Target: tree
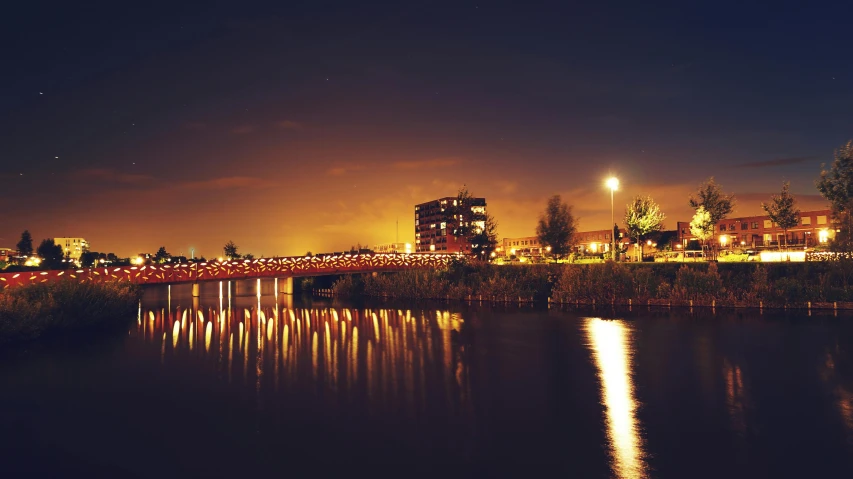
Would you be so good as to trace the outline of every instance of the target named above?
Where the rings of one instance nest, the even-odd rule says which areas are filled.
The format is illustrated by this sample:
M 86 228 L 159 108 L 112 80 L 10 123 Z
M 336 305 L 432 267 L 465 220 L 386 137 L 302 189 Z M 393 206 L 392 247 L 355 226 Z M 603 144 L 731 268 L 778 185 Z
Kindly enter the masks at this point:
M 468 239 L 471 249 L 472 254 L 476 257 L 485 260 L 489 260 L 497 244 L 497 223 L 491 215 L 485 213 L 482 227 L 471 232 L 471 236 Z
M 82 267 L 93 267 L 95 259 L 99 258 L 99 253 L 86 251 L 81 254 L 80 261 Z
M 466 186 L 462 186 L 452 204 L 443 205 L 445 229 L 447 235 L 466 240 L 470 249 L 473 240 L 484 229 L 487 216 L 485 210 L 485 204 L 473 197 L 468 190 Z
M 33 242 L 31 234 L 28 230 L 24 230 L 19 241 L 16 246 L 18 251 L 19 255 L 24 256 L 31 256 L 33 253 Z
M 166 262 L 172 257 L 166 250 L 164 246 L 161 246 L 157 251 L 154 256 L 156 262 L 161 264 Z
M 659 205 L 649 196 L 642 197 L 638 195 L 630 203 L 626 205 L 625 222 L 627 231 L 630 237 L 635 238 L 637 242 L 638 261 L 642 261 L 642 252 L 643 246 L 642 241 L 647 234 L 661 230 L 663 226 L 663 221 L 665 217 L 664 213 L 660 211 Z
M 556 259 L 565 255 L 570 251 L 574 241 L 574 236 L 577 230 L 576 221 L 572 213 L 572 207 L 561 200 L 560 195 L 555 195 L 548 199 L 545 211 L 541 214 L 536 229 L 536 234 L 541 244 L 551 248 L 551 252 Z
M 831 203 L 832 216 L 840 231 L 834 239 L 832 245 L 834 249 L 844 251 L 853 251 L 853 139 L 835 151 L 833 166 L 828 170 L 822 169 L 819 180 L 815 183 L 820 194 Z
M 229 240 L 224 246 L 223 251 L 224 251 L 224 255 L 227 259 L 231 260 L 235 260 L 240 258 L 237 252 L 238 251 L 238 247 L 234 242 Z
M 732 211 L 735 204 L 735 199 L 734 195 L 727 195 L 722 192 L 721 188 L 715 181 L 712 176 L 708 181 L 700 185 L 695 195 L 689 196 L 689 205 L 698 211 L 698 207 L 703 207 L 706 212 L 710 215 L 712 223 L 715 225 L 721 220 L 727 217 Z
M 241 257 L 245 260 L 250 260 L 250 261 L 255 259 L 254 255 L 249 253 L 250 254 L 246 254 Z
M 43 265 L 49 269 L 60 269 L 62 266 L 62 261 L 64 257 L 64 254 L 61 246 L 57 245 L 52 238 L 42 240 L 42 241 L 37 250 L 37 254 L 42 260 Z
M 789 191 L 789 182 L 785 182 L 779 195 L 775 195 L 771 196 L 771 204 L 762 203 L 762 207 L 772 221 L 782 228 L 784 233 L 784 247 L 787 246 L 787 230 L 798 225 L 800 216 L 800 210 L 796 207 L 794 198 Z
M 710 213 L 702 206 L 699 206 L 693 218 L 690 223 L 690 230 L 691 234 L 702 242 L 703 250 L 707 240 L 711 238 L 714 232 L 714 228 L 715 224 Z

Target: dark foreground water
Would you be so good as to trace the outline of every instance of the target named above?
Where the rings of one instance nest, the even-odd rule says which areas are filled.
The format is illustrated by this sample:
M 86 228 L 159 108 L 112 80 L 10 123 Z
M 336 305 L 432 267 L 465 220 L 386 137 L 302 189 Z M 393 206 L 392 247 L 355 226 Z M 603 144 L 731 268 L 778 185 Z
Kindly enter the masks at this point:
M 193 305 L 192 299 L 150 290 L 126 335 L 90 335 L 40 342 L 0 351 L 0 477 L 244 477 L 261 473 L 270 478 L 308 472 L 318 476 L 375 477 L 435 473 L 481 477 L 534 472 L 583 478 L 853 477 L 853 319 L 826 315 L 761 316 L 758 312 L 619 312 L 489 308 L 465 305 L 353 307 L 328 300 L 294 304 L 292 298 L 238 297 L 231 302 L 210 296 Z

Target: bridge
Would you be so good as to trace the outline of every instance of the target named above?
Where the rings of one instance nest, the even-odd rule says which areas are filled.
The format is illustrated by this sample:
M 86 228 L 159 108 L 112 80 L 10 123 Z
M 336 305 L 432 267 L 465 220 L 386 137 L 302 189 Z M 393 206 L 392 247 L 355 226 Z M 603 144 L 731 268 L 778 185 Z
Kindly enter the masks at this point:
M 280 292 L 292 293 L 293 278 L 315 276 L 399 271 L 415 269 L 426 269 L 444 267 L 458 255 L 448 254 L 421 254 L 371 253 L 363 254 L 322 255 L 307 257 L 277 257 L 248 260 L 215 261 L 173 264 L 105 267 L 69 270 L 32 271 L 10 273 L 0 273 L 0 289 L 26 285 L 69 280 L 85 282 L 125 281 L 141 285 L 193 283 L 193 295 L 198 295 L 198 283 L 208 281 L 224 281 L 267 278 L 280 279 Z

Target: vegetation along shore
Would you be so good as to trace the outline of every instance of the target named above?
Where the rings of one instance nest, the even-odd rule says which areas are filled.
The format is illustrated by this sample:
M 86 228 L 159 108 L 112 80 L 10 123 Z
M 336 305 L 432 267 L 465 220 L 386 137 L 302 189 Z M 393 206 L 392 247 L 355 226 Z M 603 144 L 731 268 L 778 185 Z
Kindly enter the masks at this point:
M 596 264 L 557 264 L 510 267 L 487 264 L 457 264 L 443 270 L 410 271 L 372 275 L 355 275 L 343 277 L 334 283 L 331 291 L 334 295 L 353 297 L 363 296 L 420 299 L 441 299 L 504 302 L 548 302 L 574 304 L 594 304 L 741 307 L 794 308 L 853 308 L 853 261 L 828 261 L 823 262 L 757 264 L 731 263 L 706 263 L 684 264 L 662 263 L 630 264 L 611 262 Z
M 34 339 L 43 336 L 66 332 L 82 330 L 107 330 L 124 326 L 127 322 L 135 317 L 142 291 L 139 286 L 124 282 L 92 283 L 81 283 L 70 281 L 63 282 L 38 284 L 0 291 L 0 344 Z

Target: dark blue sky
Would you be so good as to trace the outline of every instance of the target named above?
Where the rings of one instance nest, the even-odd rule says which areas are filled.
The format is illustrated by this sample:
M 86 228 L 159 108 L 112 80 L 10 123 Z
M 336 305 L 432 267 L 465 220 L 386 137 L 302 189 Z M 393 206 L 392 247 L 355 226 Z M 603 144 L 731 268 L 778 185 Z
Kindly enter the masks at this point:
M 671 222 L 690 218 L 685 194 L 710 175 L 740 198 L 737 214 L 756 214 L 761 201 L 788 179 L 804 207 L 819 207 L 813 182 L 832 151 L 853 136 L 853 65 L 849 60 L 851 7 L 840 2 L 754 4 L 726 3 L 649 5 L 641 2 L 456 2 L 279 2 L 265 5 L 213 2 L 208 5 L 79 6 L 47 4 L 16 6 L 4 14 L 0 48 L 4 74 L 0 76 L 0 116 L 3 205 L 15 204 L 0 227 L 0 243 L 12 245 L 25 227 L 39 237 L 71 235 L 89 237 L 94 249 L 129 253 L 152 250 L 164 243 L 171 252 L 195 248 L 216 251 L 230 238 L 256 254 L 285 254 L 394 241 L 396 218 L 400 219 L 402 241 L 413 239 L 412 204 L 453 193 L 462 183 L 488 199 L 503 236 L 530 235 L 547 196 L 558 193 L 575 205 L 583 229 L 604 229 L 609 221 L 609 199 L 599 183 L 612 172 L 623 181 L 622 206 L 632 194 L 649 193 L 662 204 Z

